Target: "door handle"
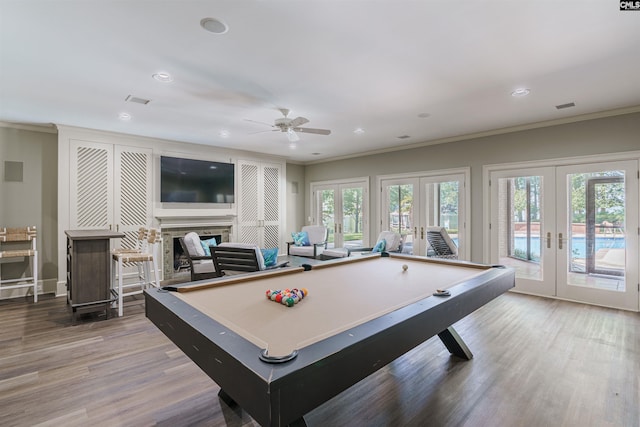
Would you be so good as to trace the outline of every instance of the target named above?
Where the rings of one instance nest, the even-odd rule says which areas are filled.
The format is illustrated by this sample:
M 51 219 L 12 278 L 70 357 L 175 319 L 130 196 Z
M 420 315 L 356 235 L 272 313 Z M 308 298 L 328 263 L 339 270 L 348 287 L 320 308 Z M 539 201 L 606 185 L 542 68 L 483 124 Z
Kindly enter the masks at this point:
M 418 234 L 417 233 L 417 227 L 414 227 L 414 238 L 418 239 L 417 238 Z
M 547 249 L 550 249 L 551 247 L 551 233 L 549 232 L 547 232 L 546 241 L 547 239 Z
M 424 227 L 421 227 L 421 239 L 424 240 Z
M 558 235 L 558 249 L 561 250 L 563 249 L 563 235 L 564 234 L 560 233 Z

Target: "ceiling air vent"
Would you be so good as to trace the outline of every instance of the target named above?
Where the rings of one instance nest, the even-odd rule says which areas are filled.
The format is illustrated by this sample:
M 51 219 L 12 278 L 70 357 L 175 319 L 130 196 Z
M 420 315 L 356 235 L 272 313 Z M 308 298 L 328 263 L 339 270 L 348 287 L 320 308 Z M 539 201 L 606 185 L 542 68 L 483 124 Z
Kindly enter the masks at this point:
M 411 137 L 408 135 L 402 135 L 397 137 L 399 139 L 407 139 Z
M 130 102 L 137 103 L 145 105 L 149 103 L 151 101 L 150 100 L 132 96 L 133 95 L 130 95 L 126 97 L 125 101 Z
M 563 109 L 574 107 L 575 107 L 575 103 L 573 102 L 564 104 L 558 105 L 556 105 L 556 109 L 560 110 Z

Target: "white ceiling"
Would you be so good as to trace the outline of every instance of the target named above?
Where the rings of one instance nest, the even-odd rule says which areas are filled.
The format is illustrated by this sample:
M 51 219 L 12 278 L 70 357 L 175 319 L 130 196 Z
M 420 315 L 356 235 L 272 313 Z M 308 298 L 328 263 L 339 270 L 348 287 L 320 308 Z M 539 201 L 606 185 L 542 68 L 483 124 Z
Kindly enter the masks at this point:
M 225 0 L 210 1 L 171 0 L 0 0 L 0 121 L 35 124 L 54 123 L 280 155 L 295 161 L 306 162 L 434 141 L 606 111 L 634 109 L 640 105 L 640 12 L 620 11 L 617 0 L 516 1 L 512 0 Z M 285 134 L 278 132 L 254 133 L 271 129 L 268 125 L 281 116 L 278 108 L 292 109 L 291 117 L 304 116 L 310 120 L 306 127 L 332 129 L 330 136 L 303 134 L 295 150 L 290 148 Z M 219 35 L 201 29 L 200 20 L 212 16 L 229 25 L 228 33 Z M 159 83 L 151 77 L 160 70 L 173 74 L 173 83 Z M 152 100 L 147 106 L 124 101 L 128 95 Z M 531 89 L 529 97 L 511 97 L 512 90 L 522 87 Z M 558 111 L 556 105 L 575 102 L 575 107 Z M 122 111 L 132 115 L 128 122 L 117 118 Z M 366 131 L 355 135 L 356 127 Z

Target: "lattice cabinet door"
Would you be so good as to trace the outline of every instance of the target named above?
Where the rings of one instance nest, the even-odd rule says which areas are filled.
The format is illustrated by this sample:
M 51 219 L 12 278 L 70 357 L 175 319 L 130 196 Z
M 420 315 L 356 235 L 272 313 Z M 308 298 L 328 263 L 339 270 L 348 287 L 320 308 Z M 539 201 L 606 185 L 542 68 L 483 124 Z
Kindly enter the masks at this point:
M 70 158 L 71 174 L 70 203 L 70 229 L 110 229 L 126 233 L 124 239 L 113 244 L 134 248 L 139 227 L 147 227 L 151 224 L 152 166 L 152 150 L 148 149 L 76 140 L 71 142 Z
M 113 210 L 113 145 L 75 140 L 71 140 L 70 146 L 70 229 L 107 229 L 114 223 Z
M 263 238 L 262 247 L 267 248 L 271 248 L 280 247 L 282 214 L 284 202 L 281 198 L 281 192 L 282 168 L 278 165 L 274 165 L 264 164 L 262 170 L 262 220 Z
M 124 232 L 125 236 L 120 244 L 125 247 L 135 247 L 139 227 L 150 227 L 152 215 L 152 202 L 151 198 L 152 192 L 152 149 L 147 149 L 122 146 L 114 146 L 114 163 L 115 176 L 114 185 L 114 214 L 116 231 Z
M 254 243 L 264 248 L 273 248 L 281 246 L 281 241 L 283 214 L 282 216 L 284 202 L 281 188 L 283 176 L 282 165 L 263 163 L 241 160 L 238 164 L 239 175 L 238 220 L 238 240 L 243 243 Z

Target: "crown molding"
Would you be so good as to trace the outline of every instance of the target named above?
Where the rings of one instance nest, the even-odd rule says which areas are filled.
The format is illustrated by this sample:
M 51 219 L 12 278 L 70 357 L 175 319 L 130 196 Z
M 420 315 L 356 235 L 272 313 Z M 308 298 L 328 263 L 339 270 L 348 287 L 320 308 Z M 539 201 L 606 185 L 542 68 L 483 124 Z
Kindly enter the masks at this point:
M 340 156 L 314 161 L 310 161 L 303 163 L 306 165 L 312 165 L 366 156 L 424 147 L 434 145 L 480 138 L 497 135 L 548 127 L 616 116 L 636 113 L 640 113 L 640 106 L 624 108 L 604 111 L 568 117 L 564 118 L 538 122 L 474 133 L 443 138 L 411 144 L 392 147 Z

